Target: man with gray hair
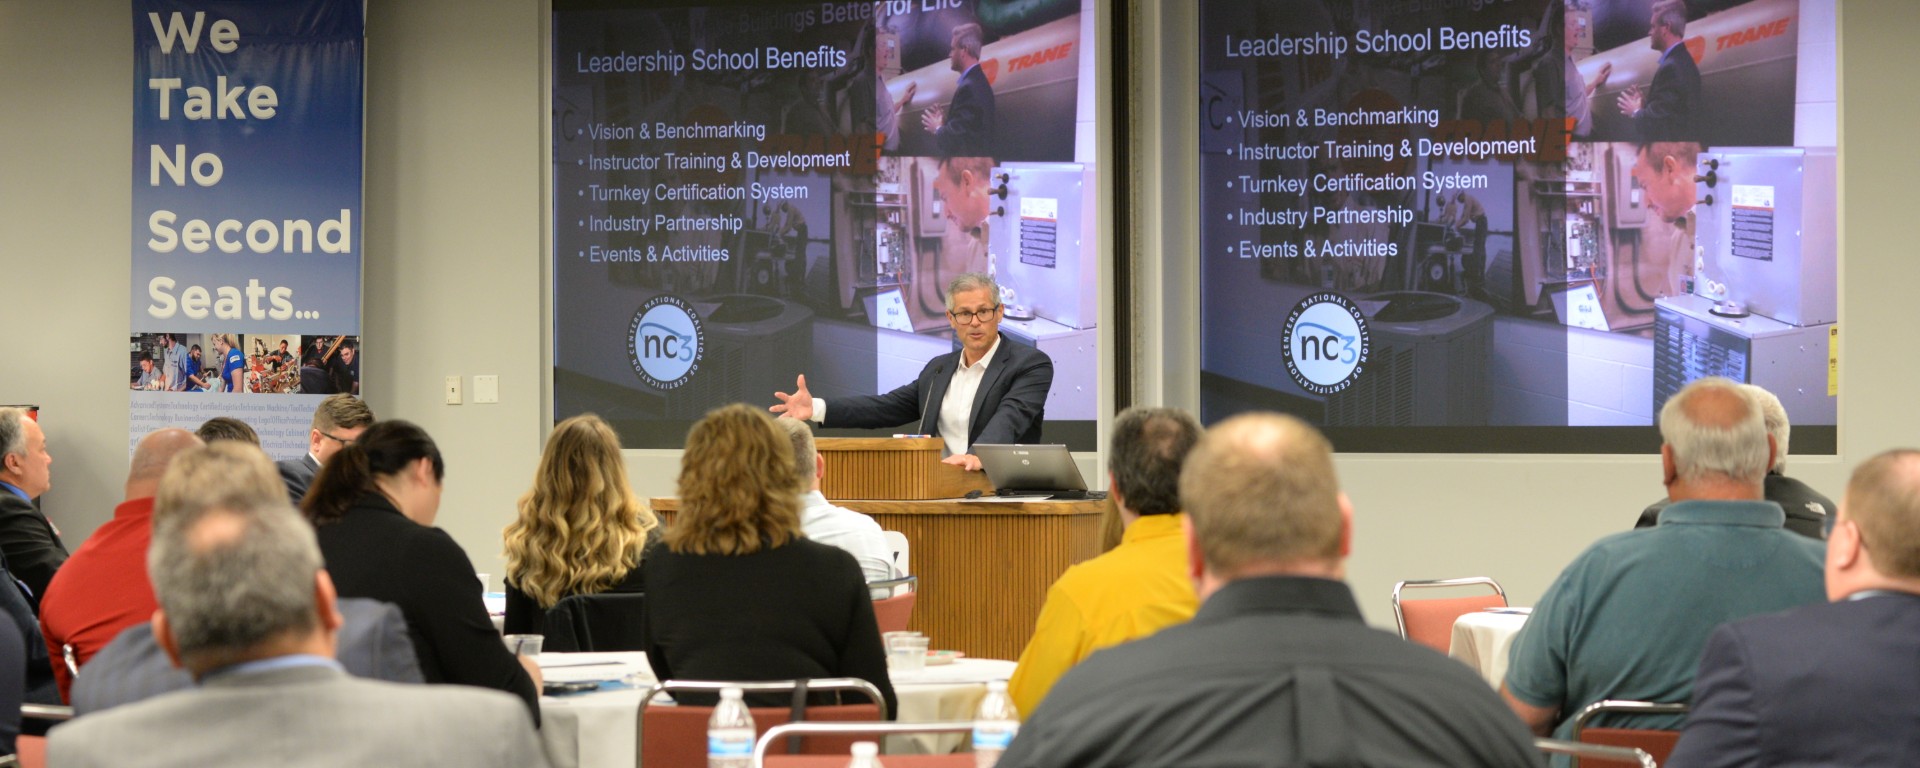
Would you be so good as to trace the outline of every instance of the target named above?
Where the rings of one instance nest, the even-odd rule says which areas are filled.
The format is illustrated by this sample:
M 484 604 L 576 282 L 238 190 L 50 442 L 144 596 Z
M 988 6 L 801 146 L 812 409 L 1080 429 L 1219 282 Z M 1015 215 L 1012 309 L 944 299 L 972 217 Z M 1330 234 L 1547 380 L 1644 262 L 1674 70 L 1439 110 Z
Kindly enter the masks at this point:
M 69 555 L 56 528 L 32 502 L 50 489 L 50 456 L 45 435 L 38 424 L 23 408 L 0 408 L 0 549 L 5 565 L 26 588 L 29 602 L 37 613 L 39 600 L 53 576 Z
M 855 557 L 867 582 L 883 581 L 894 578 L 892 552 L 878 523 L 868 516 L 830 503 L 820 491 L 821 482 L 827 471 L 826 458 L 819 454 L 809 424 L 793 419 L 780 419 L 775 422 L 787 435 L 794 449 L 795 467 L 807 491 L 802 494 L 801 529 L 808 539 L 845 550 Z
M 1343 575 L 1353 533 L 1352 506 L 1337 484 L 1330 445 L 1313 427 L 1291 416 L 1257 412 L 1231 418 L 1208 431 L 1187 458 L 1177 487 L 1186 518 L 1188 569 L 1202 602 L 1192 621 L 1096 653 L 1066 673 L 1023 725 L 999 764 L 1002 768 L 1229 765 L 1535 766 L 1538 757 L 1524 728 L 1470 669 L 1433 651 L 1366 625 Z
M 156 522 L 149 559 L 150 577 L 161 607 L 153 618 L 154 634 L 171 659 L 191 672 L 199 687 L 77 719 L 53 729 L 47 749 L 51 766 L 293 766 L 384 765 L 547 766 L 525 706 L 508 694 L 458 686 L 410 686 L 351 678 L 333 658 L 341 618 L 312 527 L 281 499 L 254 505 L 210 505 L 164 516 Z
M 1742 384 L 1743 389 L 1761 406 L 1766 433 L 1772 438 L 1775 449 L 1773 462 L 1764 479 L 1764 499 L 1780 504 L 1786 515 L 1785 529 L 1815 539 L 1823 539 L 1826 525 L 1835 508 L 1832 501 L 1802 482 L 1783 474 L 1789 447 L 1791 427 L 1785 408 L 1778 398 L 1763 388 L 1753 384 Z M 1636 523 L 1635 528 L 1650 528 L 1657 524 L 1659 514 L 1671 503 L 1671 499 L 1661 499 L 1645 509 Z
M 1000 290 L 991 276 L 966 272 L 950 282 L 947 297 L 948 318 L 961 349 L 933 358 L 914 381 L 878 396 L 859 395 L 833 399 L 831 411 L 826 400 L 813 397 L 802 373 L 793 393 L 774 393 L 780 402 L 769 409 L 774 413 L 828 427 L 880 428 L 912 425 L 919 434 L 943 437 L 947 463 L 978 472 L 981 463 L 970 451 L 973 444 L 1040 443 L 1044 410 L 1053 377 L 1051 357 L 1036 348 L 1006 340 L 999 330 L 1002 306 Z
M 1693 382 L 1667 401 L 1659 415 L 1663 479 L 1673 503 L 1660 514 L 1657 527 L 1606 536 L 1577 557 L 1550 586 L 1513 642 L 1503 693 L 1513 710 L 1540 735 L 1570 736 L 1573 718 L 1585 707 L 1604 698 L 1684 703 L 1692 692 L 1695 664 L 1710 633 L 1723 622 L 1821 601 L 1822 554 L 1818 543 L 1786 531 L 1781 506 L 1762 498 L 1763 478 L 1775 455 L 1758 403 L 1740 384 L 1714 376 Z M 1681 717 L 1644 716 L 1610 724 L 1644 728 L 1678 728 Z

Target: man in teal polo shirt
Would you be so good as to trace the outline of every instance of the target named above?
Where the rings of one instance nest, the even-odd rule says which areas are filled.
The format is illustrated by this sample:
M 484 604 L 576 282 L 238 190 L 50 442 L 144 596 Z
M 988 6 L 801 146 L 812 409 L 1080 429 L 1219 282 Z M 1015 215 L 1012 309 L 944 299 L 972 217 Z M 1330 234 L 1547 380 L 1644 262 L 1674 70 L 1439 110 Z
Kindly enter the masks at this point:
M 1763 498 L 1763 479 L 1775 452 L 1757 402 L 1735 383 L 1720 377 L 1697 380 L 1670 399 L 1660 411 L 1664 479 L 1671 501 L 1656 527 L 1607 536 L 1580 554 L 1552 584 L 1513 643 L 1503 693 L 1508 705 L 1540 735 L 1569 736 L 1574 715 L 1602 698 L 1681 703 L 1690 700 L 1696 664 L 1711 630 L 1727 621 L 1824 601 L 1823 556 L 1819 543 L 1784 530 L 1784 510 Z M 1681 716 L 1661 716 L 1595 724 L 1664 729 L 1679 728 Z

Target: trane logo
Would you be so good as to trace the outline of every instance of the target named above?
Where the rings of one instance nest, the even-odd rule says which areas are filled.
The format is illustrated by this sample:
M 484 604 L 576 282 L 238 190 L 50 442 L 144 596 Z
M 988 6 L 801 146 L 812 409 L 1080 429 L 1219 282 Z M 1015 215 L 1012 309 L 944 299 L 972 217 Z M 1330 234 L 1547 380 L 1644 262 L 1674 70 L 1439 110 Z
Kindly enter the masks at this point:
M 1786 34 L 1792 17 L 1787 17 L 1715 38 L 1715 50 L 1719 51 Z
M 1066 58 L 1073 49 L 1074 42 L 1067 42 L 1051 48 L 1044 49 L 1038 52 L 1012 58 L 1008 62 L 1007 71 L 1012 72 L 1037 66 Z

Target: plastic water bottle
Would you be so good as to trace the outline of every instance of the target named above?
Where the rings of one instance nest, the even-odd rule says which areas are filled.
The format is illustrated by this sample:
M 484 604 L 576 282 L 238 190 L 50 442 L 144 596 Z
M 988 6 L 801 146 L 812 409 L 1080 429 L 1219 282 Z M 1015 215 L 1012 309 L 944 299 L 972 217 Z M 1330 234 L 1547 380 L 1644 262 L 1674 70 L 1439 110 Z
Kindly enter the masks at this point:
M 976 768 L 993 768 L 1014 738 L 1019 728 L 1019 715 L 1007 691 L 1007 681 L 996 680 L 988 683 L 988 691 L 976 713 L 972 741 Z
M 743 701 L 743 690 L 737 687 L 722 688 L 720 701 L 709 720 L 708 735 L 708 768 L 749 768 L 755 740 L 755 725 L 749 710 Z
M 864 741 L 853 743 L 851 750 L 852 759 L 848 764 L 848 768 L 882 768 L 878 758 L 878 746 L 877 742 Z

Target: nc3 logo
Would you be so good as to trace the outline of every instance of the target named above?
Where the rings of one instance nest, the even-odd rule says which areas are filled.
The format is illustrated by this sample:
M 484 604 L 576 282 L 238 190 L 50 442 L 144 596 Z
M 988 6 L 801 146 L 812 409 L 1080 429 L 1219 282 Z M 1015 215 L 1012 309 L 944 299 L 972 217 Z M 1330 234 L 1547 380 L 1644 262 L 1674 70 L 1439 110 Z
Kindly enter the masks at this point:
M 703 329 L 697 312 L 691 305 L 675 296 L 661 295 L 646 302 L 634 315 L 630 323 L 627 346 L 633 369 L 642 381 L 655 389 L 670 390 L 685 384 L 698 371 L 703 351 Z
M 1290 377 L 1302 388 L 1314 394 L 1327 395 L 1342 391 L 1357 380 L 1369 358 L 1370 339 L 1364 315 L 1357 305 L 1338 293 L 1322 292 L 1307 297 L 1291 310 L 1283 327 L 1282 334 L 1286 344 L 1285 364 Z

